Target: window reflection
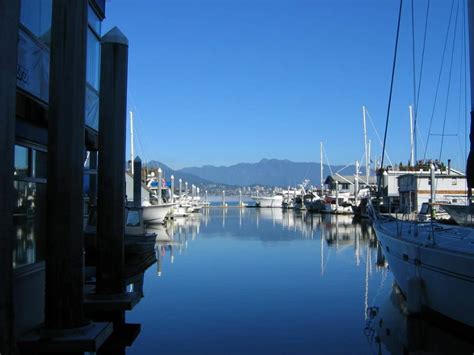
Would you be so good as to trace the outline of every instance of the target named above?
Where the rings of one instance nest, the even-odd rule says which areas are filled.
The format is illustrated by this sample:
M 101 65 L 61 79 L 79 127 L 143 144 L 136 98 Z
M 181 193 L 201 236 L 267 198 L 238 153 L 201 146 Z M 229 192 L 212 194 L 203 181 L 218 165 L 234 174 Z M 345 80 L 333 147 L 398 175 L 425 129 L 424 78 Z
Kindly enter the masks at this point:
M 14 161 L 15 166 L 14 174 L 17 178 L 18 177 L 28 176 L 28 148 L 22 146 L 16 145 L 15 148 L 15 157 Z
M 101 31 L 101 22 L 99 18 L 95 12 L 89 4 L 88 11 L 88 23 L 91 28 L 99 35 L 100 35 Z
M 16 231 L 16 235 L 13 256 L 13 267 L 15 268 L 44 260 L 45 236 L 46 193 L 46 184 L 42 184 L 20 181 L 14 181 L 15 198 L 14 221 Z
M 47 154 L 44 152 L 36 150 L 32 150 L 32 161 L 33 165 L 32 169 L 33 171 L 33 176 L 39 178 L 46 178 L 47 174 L 46 168 L 47 158 Z
M 140 226 L 140 215 L 138 210 L 128 210 L 127 217 L 126 225 L 129 226 L 135 227 L 136 226 Z
M 52 0 L 21 0 L 20 20 L 21 24 L 34 34 L 39 40 L 47 45 L 50 45 L 51 33 Z
M 87 81 L 95 90 L 99 91 L 100 67 L 100 41 L 99 39 L 90 28 L 88 28 L 87 35 Z

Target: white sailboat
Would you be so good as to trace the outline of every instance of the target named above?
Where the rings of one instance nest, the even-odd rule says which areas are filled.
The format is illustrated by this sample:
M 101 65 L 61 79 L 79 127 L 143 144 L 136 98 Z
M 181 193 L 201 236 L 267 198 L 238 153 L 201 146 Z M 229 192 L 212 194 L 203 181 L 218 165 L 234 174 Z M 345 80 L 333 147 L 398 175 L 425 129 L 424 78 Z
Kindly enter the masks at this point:
M 471 299 L 474 295 L 474 229 L 460 226 L 446 226 L 434 222 L 428 223 L 409 222 L 379 217 L 374 214 L 374 226 L 378 240 L 395 278 L 402 292 L 407 299 L 407 307 L 409 312 L 418 313 L 426 308 L 474 328 L 474 303 Z M 474 181 L 474 123 L 472 119 L 474 115 L 474 92 L 473 88 L 474 56 L 474 0 L 468 0 L 468 12 L 471 82 L 471 148 L 467 165 L 468 193 L 470 197 Z
M 143 215 L 143 220 L 146 225 L 156 224 L 160 224 L 164 222 L 165 218 L 170 212 L 173 205 L 172 203 L 165 203 L 162 199 L 161 195 L 162 189 L 162 173 L 161 169 L 158 169 L 158 178 L 156 179 L 152 175 L 152 180 L 157 183 L 155 187 L 150 183 L 148 187 L 155 192 L 156 196 L 157 204 L 152 204 L 148 199 L 142 200 L 141 206 Z M 131 147 L 130 151 L 132 164 L 131 165 L 131 170 L 132 174 L 141 174 L 141 172 L 137 172 L 133 171 L 134 150 L 133 129 L 133 113 L 134 112 L 130 111 L 130 141 Z

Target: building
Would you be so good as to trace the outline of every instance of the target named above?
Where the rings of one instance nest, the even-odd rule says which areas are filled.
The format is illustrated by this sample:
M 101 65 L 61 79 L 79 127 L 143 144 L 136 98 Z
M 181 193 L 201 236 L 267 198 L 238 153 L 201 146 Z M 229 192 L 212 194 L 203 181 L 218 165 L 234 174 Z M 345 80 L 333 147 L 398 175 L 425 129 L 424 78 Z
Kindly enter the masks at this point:
M 334 191 L 338 190 L 338 192 L 345 193 L 343 192 L 354 194 L 355 188 L 355 183 L 356 179 L 355 175 L 350 175 L 344 176 L 337 173 L 333 175 L 329 175 L 326 179 L 324 183 L 330 191 Z M 359 183 L 359 190 L 369 187 L 376 187 L 376 176 L 369 176 L 369 184 L 365 181 L 365 177 L 359 175 L 358 179 Z
M 0 52 L 0 127 L 0 154 L 3 160 L 0 166 L 0 354 L 47 350 L 55 340 L 69 332 L 69 339 L 61 339 L 61 349 L 55 348 L 59 352 L 95 352 L 111 334 L 113 328 L 118 330 L 125 317 L 120 309 L 112 318 L 102 315 L 103 321 L 94 322 L 94 327 L 84 328 L 95 315 L 86 309 L 97 302 L 88 299 L 85 285 L 83 216 L 85 199 L 95 205 L 98 194 L 106 197 L 98 207 L 97 241 L 108 246 L 109 259 L 103 252 L 98 251 L 96 292 L 105 297 L 116 294 L 123 298 L 123 271 L 124 189 L 123 158 L 125 154 L 125 134 L 128 51 L 128 40 L 116 27 L 102 37 L 101 24 L 105 16 L 105 0 L 0 0 Z M 54 337 L 47 336 L 39 329 L 54 330 Z M 79 333 L 83 342 L 70 340 Z M 98 170 L 98 159 L 102 168 Z
M 400 211 L 406 213 L 420 211 L 422 204 L 430 202 L 431 196 L 431 181 L 429 172 L 416 172 L 418 173 L 405 174 L 398 176 L 398 186 L 400 198 Z M 465 204 L 467 200 L 467 181 L 465 176 L 459 172 L 451 170 L 449 174 L 446 170 L 443 174 L 439 169 L 435 175 L 435 203 L 458 204 Z
M 13 257 L 14 276 L 22 281 L 16 285 L 22 285 L 30 279 L 38 280 L 38 286 L 43 285 L 41 281 L 44 277 L 46 201 L 47 177 L 48 127 L 51 36 L 52 10 L 53 2 L 49 0 L 39 0 L 33 1 L 21 0 L 20 5 L 18 40 L 16 109 L 14 160 L 14 190 L 15 196 L 14 219 L 16 235 Z M 92 154 L 97 154 L 98 143 L 100 56 L 101 23 L 105 16 L 105 0 L 90 0 L 88 5 L 85 119 L 85 159 Z M 42 309 L 38 312 L 19 306 L 15 313 L 21 316 L 25 311 L 25 318 L 32 322 L 41 322 Z M 95 168 L 84 167 L 84 178 L 88 180 L 91 174 L 96 174 Z M 32 324 L 17 324 L 16 332 L 24 333 Z M 42 299 L 44 292 L 38 292 L 38 300 Z M 28 315 L 38 314 L 37 318 Z

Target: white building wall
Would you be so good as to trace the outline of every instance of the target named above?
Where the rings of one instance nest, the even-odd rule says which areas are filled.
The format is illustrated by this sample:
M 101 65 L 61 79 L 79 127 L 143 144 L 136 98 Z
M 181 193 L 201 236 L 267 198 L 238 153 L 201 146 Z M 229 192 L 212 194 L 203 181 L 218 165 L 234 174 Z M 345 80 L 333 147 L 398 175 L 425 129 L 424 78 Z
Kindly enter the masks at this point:
M 467 200 L 466 194 L 467 190 L 467 182 L 464 176 L 455 176 L 437 175 L 435 182 L 435 203 L 465 204 Z M 416 211 L 419 211 L 423 203 L 429 203 L 431 196 L 431 187 L 429 174 L 423 174 L 423 176 L 408 175 L 404 175 L 399 178 L 399 190 L 402 197 L 402 210 L 408 210 L 407 204 L 409 200 L 409 194 L 412 192 L 416 202 Z

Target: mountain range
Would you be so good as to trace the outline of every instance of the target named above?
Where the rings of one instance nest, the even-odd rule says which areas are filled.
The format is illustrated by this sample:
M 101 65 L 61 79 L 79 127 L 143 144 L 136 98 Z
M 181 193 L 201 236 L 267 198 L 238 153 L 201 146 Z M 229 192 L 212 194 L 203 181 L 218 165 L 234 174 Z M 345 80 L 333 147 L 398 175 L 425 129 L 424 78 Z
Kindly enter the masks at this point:
M 177 170 L 171 168 L 162 163 L 155 161 L 148 162 L 148 167 L 161 167 L 166 176 L 175 175 L 175 181 L 180 178 L 191 184 L 201 185 L 218 184 L 237 186 L 250 186 L 255 185 L 276 186 L 285 187 L 289 185 L 293 186 L 300 183 L 305 179 L 309 179 L 311 184 L 316 185 L 320 185 L 320 164 L 316 162 L 294 162 L 289 160 L 273 159 L 263 159 L 255 163 L 240 163 L 229 166 L 219 166 L 207 165 L 200 167 L 189 167 Z M 340 170 L 340 175 L 351 175 L 355 174 L 355 165 L 346 166 L 338 165 L 332 166 L 323 164 L 323 176 L 325 177 Z M 361 174 L 365 174 L 365 169 L 361 167 Z

